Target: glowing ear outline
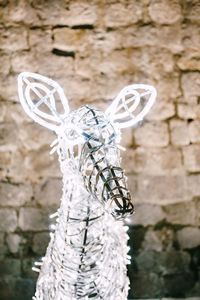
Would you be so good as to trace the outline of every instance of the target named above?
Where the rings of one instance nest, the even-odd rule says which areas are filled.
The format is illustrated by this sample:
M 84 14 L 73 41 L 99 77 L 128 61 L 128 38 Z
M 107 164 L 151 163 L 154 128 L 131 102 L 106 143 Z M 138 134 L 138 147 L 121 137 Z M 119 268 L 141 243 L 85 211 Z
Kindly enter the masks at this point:
M 21 72 L 18 77 L 18 88 L 19 98 L 22 106 L 27 115 L 31 117 L 34 121 L 47 128 L 56 132 L 59 126 L 63 122 L 64 117 L 69 114 L 69 109 L 68 100 L 65 95 L 63 90 L 58 83 L 53 80 L 49 78 L 36 73 L 26 72 Z M 55 102 L 53 95 L 56 91 L 59 96 L 64 109 L 64 114 L 60 114 L 56 111 Z M 52 115 L 46 113 L 39 110 L 38 108 L 41 103 L 45 103 L 49 108 L 52 113 Z M 30 91 L 31 89 L 35 92 L 38 97 L 41 98 L 35 105 L 30 96 Z M 37 88 L 39 88 L 47 93 L 45 96 L 42 96 Z M 29 82 L 28 78 L 36 79 L 39 82 Z M 56 125 L 44 120 L 45 119 L 56 122 L 59 125 Z M 50 90 L 44 85 L 41 83 L 45 83 L 53 88 Z M 45 100 L 49 98 L 50 99 L 50 103 Z M 26 88 L 24 90 L 24 84 L 26 84 Z
M 106 113 L 113 123 L 115 123 L 117 127 L 122 128 L 126 128 L 134 125 L 143 119 L 150 110 L 156 99 L 157 93 L 156 89 L 152 86 L 151 85 L 139 84 L 134 84 L 124 87 L 113 101 L 111 105 L 107 108 Z M 139 104 L 142 96 L 149 95 L 150 93 L 150 96 L 146 104 L 142 110 L 139 114 L 135 116 L 132 114 Z M 116 121 L 121 119 L 129 117 L 131 118 L 131 119 L 127 121 L 121 122 Z M 128 101 L 125 100 L 125 96 L 128 94 L 132 94 L 133 96 L 128 99 Z M 126 107 L 128 106 L 126 105 L 132 101 L 134 101 L 130 108 Z M 117 111 L 120 111 L 121 108 L 124 108 L 124 112 L 117 114 Z M 146 91 L 140 94 L 137 90 L 144 90 Z M 121 100 L 122 104 L 118 105 Z

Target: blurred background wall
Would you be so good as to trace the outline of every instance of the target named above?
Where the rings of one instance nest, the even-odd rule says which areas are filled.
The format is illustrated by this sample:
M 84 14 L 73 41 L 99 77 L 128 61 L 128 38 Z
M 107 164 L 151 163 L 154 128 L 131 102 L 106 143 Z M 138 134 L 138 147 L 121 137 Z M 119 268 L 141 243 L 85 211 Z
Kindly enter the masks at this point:
M 48 230 L 49 222 L 48 215 L 59 206 L 61 191 L 61 175 L 56 155 L 49 156 L 50 144 L 56 137 L 46 129 L 34 123 L 26 116 L 19 103 L 17 92 L 17 74 L 23 71 L 38 72 L 57 80 L 63 87 L 70 100 L 70 108 L 75 109 L 84 104 L 90 104 L 104 110 L 120 90 L 126 85 L 132 83 L 145 83 L 154 85 L 158 92 L 157 102 L 146 120 L 135 129 L 124 130 L 122 144 L 128 151 L 122 154 L 122 164 L 129 178 L 129 184 L 137 211 L 130 221 L 130 237 L 131 253 L 133 257 L 129 272 L 131 283 L 130 298 L 200 297 L 200 105 L 200 1 L 159 0 L 89 1 L 18 0 L 12 1 L 0 0 L 0 196 L 0 300 L 29 300 L 34 292 L 36 275 L 31 269 L 33 262 L 44 254 L 49 238 Z

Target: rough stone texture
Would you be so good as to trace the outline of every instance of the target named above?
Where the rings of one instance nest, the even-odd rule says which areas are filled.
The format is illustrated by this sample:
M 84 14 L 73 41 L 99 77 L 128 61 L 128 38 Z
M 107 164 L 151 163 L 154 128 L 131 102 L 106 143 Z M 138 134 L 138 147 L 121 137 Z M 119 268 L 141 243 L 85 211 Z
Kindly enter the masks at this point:
M 199 119 L 200 117 L 200 105 L 190 104 L 192 105 L 182 104 L 178 104 L 177 109 L 178 116 L 182 119 L 191 120 L 195 119 Z
M 1 219 L 0 226 L 0 231 L 9 232 L 14 232 L 17 227 L 17 215 L 15 210 L 14 209 L 10 209 L 4 208 L 6 209 L 0 209 L 0 221 Z
M 24 231 L 37 231 L 46 230 L 48 229 L 49 221 L 48 215 L 50 212 L 49 210 L 41 209 L 33 207 L 28 207 L 26 208 L 22 208 L 20 209 L 19 218 L 19 227 Z
M 44 207 L 50 206 L 54 206 L 59 205 L 61 197 L 62 191 L 62 184 L 60 179 L 49 179 L 48 181 L 44 181 L 37 185 L 35 189 L 35 199 L 37 203 Z
M 195 201 L 189 201 L 191 202 L 185 201 L 187 202 L 180 203 L 176 203 L 169 205 L 164 206 L 163 210 L 164 210 L 166 216 L 166 220 L 169 224 L 184 225 L 189 226 L 190 224 L 196 226 L 194 225 L 198 226 L 197 217 L 198 212 L 197 211 L 197 207 Z
M 139 204 L 137 205 L 136 205 L 135 209 L 137 213 L 133 216 L 132 224 L 137 225 L 142 225 L 144 226 L 153 225 L 161 221 L 165 218 L 164 212 L 163 212 L 161 207 L 157 205 L 143 204 Z
M 149 123 L 146 123 L 135 131 L 134 135 L 135 137 L 135 142 L 137 145 L 141 145 L 147 147 L 163 147 L 168 145 L 169 141 L 168 128 L 166 123 L 153 122 Z
M 187 227 L 182 229 L 177 232 L 178 241 L 182 249 L 189 249 L 194 248 L 199 246 L 200 242 L 200 230 L 199 228 Z
M 8 247 L 11 253 L 17 253 L 19 249 L 19 246 L 21 239 L 20 235 L 16 234 L 9 234 L 7 237 L 6 242 L 7 240 Z
M 200 76 L 199 72 L 189 72 L 182 75 L 182 87 L 184 96 L 184 100 L 189 103 L 197 103 L 200 91 Z
M 189 131 L 190 139 L 191 143 L 199 143 L 200 141 L 200 133 L 199 135 L 200 129 L 200 121 L 198 120 L 196 120 L 192 122 L 189 125 Z
M 190 145 L 188 146 L 183 148 L 184 163 L 186 170 L 192 172 L 196 172 L 200 171 L 200 146 L 198 145 Z
M 44 255 L 46 251 L 46 245 L 48 244 L 50 237 L 49 238 L 49 233 L 43 232 L 39 233 L 37 233 L 34 235 L 32 249 L 36 254 L 40 255 Z
M 187 201 L 189 196 L 190 196 L 189 191 L 186 185 L 186 180 L 185 176 L 181 175 L 168 176 L 161 175 L 163 176 L 159 176 L 153 175 L 155 176 L 142 176 L 138 177 L 138 183 L 137 190 L 135 194 L 135 201 L 141 203 L 140 202 L 157 204 L 161 205 L 173 203 Z M 167 191 L 166 189 L 167 186 Z
M 12 184 L 5 182 L 1 182 L 0 185 L 0 206 L 21 206 L 28 202 L 30 202 L 32 194 L 32 188 L 30 184 Z
M 149 6 L 149 12 L 151 19 L 157 23 L 162 24 L 171 24 L 175 23 L 181 19 L 182 18 L 181 11 L 181 6 L 179 2 L 175 0 L 166 1 L 164 0 L 152 0 Z
M 158 95 L 157 102 L 145 120 L 135 128 L 123 129 L 122 134 L 122 144 L 128 151 L 122 153 L 122 166 L 128 174 L 128 183 L 135 205 L 135 214 L 127 220 L 130 236 L 130 253 L 133 258 L 129 270 L 131 285 L 129 299 L 166 299 L 166 297 L 185 298 L 192 300 L 200 300 L 200 239 L 200 54 L 200 5 L 198 0 L 135 0 L 105 1 L 89 0 L 27 1 L 23 0 L 13 1 L 0 0 L 0 246 L 0 300 L 29 300 L 33 296 L 37 275 L 31 271 L 32 263 L 45 253 L 49 238 L 49 214 L 55 211 L 59 205 L 61 196 L 61 174 L 56 155 L 49 156 L 50 144 L 55 138 L 54 134 L 32 122 L 22 109 L 17 94 L 17 73 L 24 71 L 37 72 L 57 80 L 63 87 L 68 97 L 70 109 L 76 109 L 81 105 L 87 104 L 105 110 L 119 91 L 126 85 L 133 83 L 142 83 L 153 84 L 157 89 Z
M 180 146 L 188 145 L 190 143 L 190 139 L 188 127 L 186 122 L 178 120 L 171 120 L 170 125 L 171 138 L 171 142 L 173 145 Z

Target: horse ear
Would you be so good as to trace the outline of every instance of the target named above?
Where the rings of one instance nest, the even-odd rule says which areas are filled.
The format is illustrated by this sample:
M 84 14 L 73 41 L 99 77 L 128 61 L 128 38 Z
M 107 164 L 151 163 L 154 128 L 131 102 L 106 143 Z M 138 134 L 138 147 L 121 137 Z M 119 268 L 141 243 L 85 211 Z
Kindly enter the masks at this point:
M 65 95 L 63 90 L 58 83 L 44 76 L 34 73 L 24 72 L 19 74 L 18 79 L 18 88 L 19 98 L 23 108 L 28 115 L 35 121 L 41 125 L 46 127 L 51 130 L 56 131 L 59 125 L 64 122 L 64 118 L 68 115 L 69 111 L 68 101 Z
M 141 84 L 133 84 L 123 88 L 118 95 L 113 101 L 106 111 L 106 113 L 112 122 L 113 122 L 120 128 L 124 128 L 132 126 L 142 120 L 149 111 L 154 103 L 156 99 L 157 94 L 156 90 L 153 86 Z

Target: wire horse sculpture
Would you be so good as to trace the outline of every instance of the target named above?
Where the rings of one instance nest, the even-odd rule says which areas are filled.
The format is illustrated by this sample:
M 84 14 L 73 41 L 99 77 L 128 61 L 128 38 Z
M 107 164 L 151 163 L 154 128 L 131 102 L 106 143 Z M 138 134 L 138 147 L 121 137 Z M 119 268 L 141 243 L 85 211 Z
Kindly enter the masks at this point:
M 129 261 L 127 241 L 128 240 L 127 227 L 123 223 L 124 218 L 133 213 L 133 206 L 126 182 L 126 178 L 120 164 L 120 130 L 138 123 L 148 113 L 156 98 L 156 91 L 154 87 L 148 85 L 138 84 L 129 85 L 124 88 L 104 113 L 87 105 L 71 112 L 69 110 L 68 101 L 61 87 L 55 81 L 35 73 L 24 72 L 19 75 L 18 80 L 19 98 L 26 113 L 35 121 L 56 133 L 57 137 L 52 144 L 52 153 L 57 151 L 63 178 L 63 192 L 60 208 L 52 217 L 56 217 L 55 231 L 50 233 L 51 238 L 45 256 L 41 262 L 36 262 L 33 269 L 40 272 L 36 287 L 35 300 L 63 300 L 88 299 L 119 300 L 126 299 L 128 294 L 129 282 L 126 272 L 126 265 Z M 62 113 L 58 112 L 61 107 Z

